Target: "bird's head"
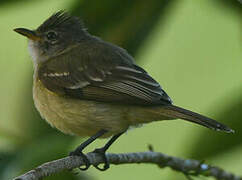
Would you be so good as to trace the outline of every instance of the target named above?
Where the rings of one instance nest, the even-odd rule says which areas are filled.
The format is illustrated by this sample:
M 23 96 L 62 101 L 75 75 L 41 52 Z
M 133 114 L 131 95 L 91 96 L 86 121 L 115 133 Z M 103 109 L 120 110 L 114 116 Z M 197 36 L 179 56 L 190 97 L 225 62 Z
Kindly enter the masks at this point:
M 81 41 L 87 37 L 87 32 L 79 18 L 72 16 L 68 13 L 64 11 L 59 11 L 50 17 L 42 24 L 35 30 L 31 30 L 23 28 L 17 28 L 13 30 L 22 35 L 27 37 L 29 40 L 29 47 L 30 53 L 35 63 L 40 63 L 58 55 L 61 54 L 77 44 L 77 43 Z

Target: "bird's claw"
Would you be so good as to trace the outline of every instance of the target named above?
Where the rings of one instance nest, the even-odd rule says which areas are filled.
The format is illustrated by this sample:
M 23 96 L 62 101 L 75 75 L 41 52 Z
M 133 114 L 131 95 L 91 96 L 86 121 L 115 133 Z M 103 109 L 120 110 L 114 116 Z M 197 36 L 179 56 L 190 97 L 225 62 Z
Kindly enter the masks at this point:
M 81 151 L 77 149 L 75 151 L 71 152 L 70 152 L 69 156 L 78 156 L 82 157 L 82 158 L 84 162 L 85 167 L 84 168 L 80 167 L 78 168 L 83 171 L 87 170 L 90 166 L 91 165 L 90 162 L 85 154 Z
M 108 161 L 105 153 L 107 151 L 103 148 L 97 148 L 99 149 L 95 149 L 93 152 L 93 153 L 97 153 L 97 154 L 101 155 L 104 161 L 104 165 L 103 168 L 98 167 L 98 165 L 93 165 L 95 168 L 101 171 L 105 171 L 105 170 L 109 169 L 110 165 Z

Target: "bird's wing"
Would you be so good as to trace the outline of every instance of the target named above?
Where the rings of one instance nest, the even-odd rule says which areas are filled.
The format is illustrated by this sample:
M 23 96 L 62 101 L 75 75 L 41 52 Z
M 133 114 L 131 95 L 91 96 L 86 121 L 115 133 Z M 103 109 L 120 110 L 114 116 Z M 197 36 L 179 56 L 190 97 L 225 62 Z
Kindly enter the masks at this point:
M 144 70 L 135 64 L 131 56 L 124 50 L 118 47 L 112 45 L 100 46 L 96 45 L 95 48 L 91 46 L 88 48 L 83 47 L 80 49 L 76 49 L 58 57 L 50 60 L 40 66 L 38 73 L 39 78 L 48 89 L 57 93 L 60 92 L 71 97 L 75 98 L 100 101 L 135 104 L 151 105 L 156 104 L 171 104 L 171 100 L 158 83 Z

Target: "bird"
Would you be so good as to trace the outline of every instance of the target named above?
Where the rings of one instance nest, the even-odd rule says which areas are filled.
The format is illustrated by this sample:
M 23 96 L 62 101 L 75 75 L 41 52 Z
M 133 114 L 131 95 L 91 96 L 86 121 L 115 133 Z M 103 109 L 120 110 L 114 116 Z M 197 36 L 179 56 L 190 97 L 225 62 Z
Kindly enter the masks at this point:
M 136 64 L 134 58 L 124 49 L 100 38 L 90 34 L 84 25 L 81 19 L 72 15 L 66 11 L 60 10 L 52 15 L 40 25 L 37 29 L 31 30 L 24 28 L 16 28 L 14 31 L 28 38 L 28 46 L 30 54 L 33 60 L 34 71 L 33 80 L 33 97 L 35 106 L 42 117 L 52 126 L 64 133 L 81 137 L 89 137 L 69 155 L 73 156 L 82 156 L 85 162 L 85 167 L 81 170 L 86 170 L 90 167 L 90 163 L 83 151 L 86 147 L 98 138 L 106 138 L 111 137 L 105 145 L 100 148 L 96 148 L 93 152 L 98 153 L 104 158 L 104 166 L 100 167 L 96 165 L 93 166 L 102 171 L 107 170 L 110 166 L 105 154 L 109 147 L 125 132 L 131 127 L 137 126 L 155 121 L 181 119 L 201 125 L 208 128 L 229 133 L 234 132 L 231 128 L 210 118 L 180 107 L 173 104 L 172 100 L 157 81 L 150 76 L 146 70 Z

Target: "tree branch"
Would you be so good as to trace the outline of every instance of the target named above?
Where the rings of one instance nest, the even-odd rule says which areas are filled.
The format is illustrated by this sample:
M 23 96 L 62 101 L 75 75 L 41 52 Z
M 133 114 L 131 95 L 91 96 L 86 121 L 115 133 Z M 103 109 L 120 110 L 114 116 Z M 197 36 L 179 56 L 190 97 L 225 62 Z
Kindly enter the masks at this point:
M 110 163 L 116 165 L 123 164 L 140 163 L 155 164 L 162 168 L 169 167 L 174 170 L 180 172 L 186 175 L 190 180 L 192 176 L 201 176 L 214 177 L 219 180 L 242 180 L 242 177 L 236 176 L 218 167 L 208 165 L 204 163 L 197 160 L 187 159 L 182 159 L 175 157 L 169 156 L 162 153 L 149 151 L 147 152 L 142 152 L 122 154 L 114 154 L 108 153 L 107 157 Z M 82 166 L 84 163 L 82 158 L 77 156 L 71 156 L 45 163 L 34 169 L 18 177 L 14 178 L 14 180 L 37 180 L 57 173 L 64 170 L 68 170 Z M 88 153 L 87 156 L 91 164 L 96 165 L 103 163 L 103 159 L 99 154 L 93 153 Z

